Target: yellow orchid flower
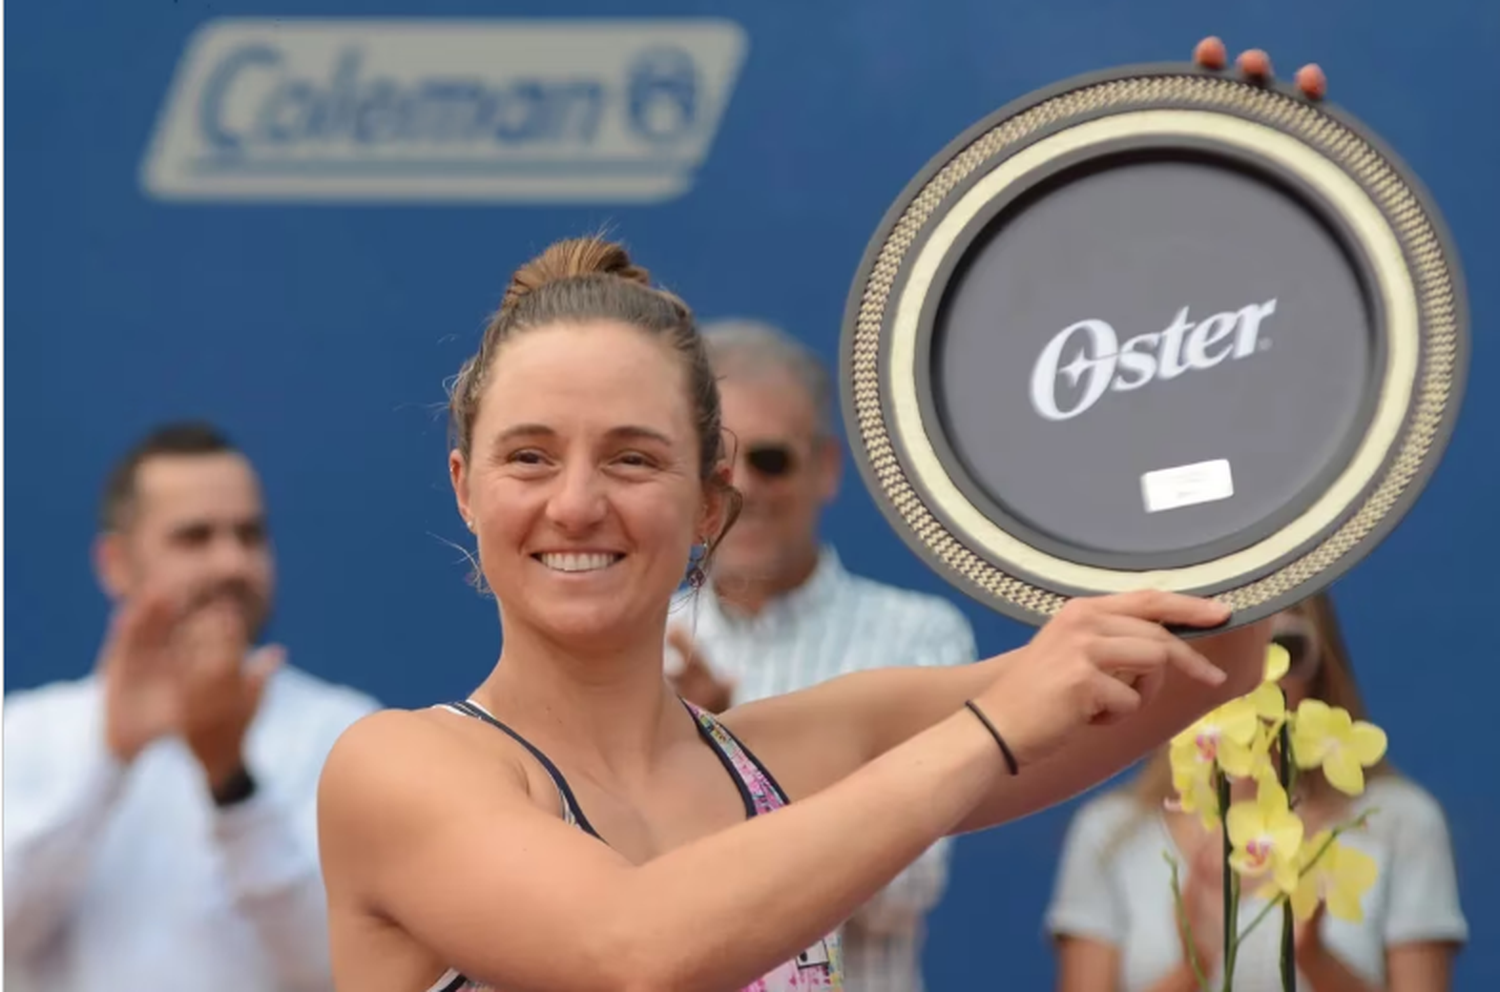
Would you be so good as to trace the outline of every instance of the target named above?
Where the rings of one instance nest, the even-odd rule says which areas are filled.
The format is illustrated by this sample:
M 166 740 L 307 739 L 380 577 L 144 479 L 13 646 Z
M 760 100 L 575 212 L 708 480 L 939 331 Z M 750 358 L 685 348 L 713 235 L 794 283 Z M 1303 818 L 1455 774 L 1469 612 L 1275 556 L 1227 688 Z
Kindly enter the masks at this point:
M 1278 741 L 1279 726 L 1268 726 L 1262 723 L 1257 729 L 1248 749 L 1249 756 L 1248 763 L 1244 766 L 1244 773 L 1231 776 L 1237 778 L 1246 778 L 1259 782 L 1264 779 L 1278 782 L 1277 768 L 1272 757 L 1272 750 Z
M 1278 683 L 1286 675 L 1290 668 L 1290 653 L 1283 645 L 1273 643 L 1268 647 L 1263 676 L 1263 684 L 1269 683 L 1273 684 Z
M 1275 766 L 1266 754 L 1263 762 L 1257 764 L 1251 776 L 1257 784 L 1257 802 L 1262 798 L 1262 793 L 1268 790 L 1279 790 L 1280 800 L 1290 808 L 1289 800 L 1282 786 Z M 1272 739 L 1268 733 L 1258 738 L 1257 746 L 1268 750 Z M 1267 801 L 1276 802 L 1276 792 L 1273 791 Z
M 1340 844 L 1329 830 L 1323 830 L 1302 847 L 1298 857 L 1300 878 L 1289 898 L 1297 920 L 1305 920 L 1311 917 L 1320 901 L 1325 901 L 1330 915 L 1355 924 L 1363 920 L 1362 896 L 1375 882 L 1378 872 L 1374 858 L 1360 850 Z
M 1287 717 L 1285 697 L 1280 687 L 1274 683 L 1263 683 L 1244 698 L 1251 706 L 1259 718 L 1271 724 L 1273 731 L 1279 730 L 1281 724 Z
M 1285 699 L 1277 683 L 1289 668 L 1290 656 L 1284 647 L 1272 644 L 1268 648 L 1262 683 L 1255 690 L 1212 711 L 1170 741 L 1169 754 L 1175 800 L 1169 803 L 1169 808 L 1198 814 L 1207 829 L 1218 827 L 1219 807 L 1213 777 L 1215 765 L 1232 778 L 1258 778 L 1264 773 L 1275 777 L 1270 755 L 1278 731 L 1287 717 Z
M 1286 675 L 1290 666 L 1290 655 L 1285 647 L 1273 643 L 1268 649 L 1262 683 L 1245 697 L 1255 709 L 1257 716 L 1271 724 L 1271 733 L 1279 731 L 1281 724 L 1287 717 L 1285 696 L 1279 685 L 1280 679 Z
M 1357 796 L 1365 790 L 1363 768 L 1373 766 L 1384 756 L 1388 737 L 1380 727 L 1365 721 L 1354 721 L 1347 711 L 1314 699 L 1301 701 L 1295 715 L 1292 730 L 1292 750 L 1298 767 L 1305 769 L 1320 767 L 1329 783 L 1346 795 Z
M 1263 774 L 1258 777 L 1257 799 L 1234 803 L 1229 809 L 1226 824 L 1233 851 L 1230 857 L 1231 866 L 1242 876 L 1253 878 L 1270 873 L 1277 889 L 1290 895 L 1298 884 L 1297 855 L 1302 843 L 1304 828 L 1300 818 L 1290 811 L 1286 792 L 1272 776 Z
M 1235 777 L 1246 777 L 1251 773 L 1253 766 L 1252 743 L 1259 725 L 1259 718 L 1254 704 L 1249 697 L 1241 697 L 1223 705 L 1206 715 L 1173 740 L 1174 747 L 1184 740 L 1192 743 L 1191 758 L 1206 766 L 1216 763 L 1227 773 Z M 1182 760 L 1187 760 L 1190 751 L 1184 746 Z
M 1197 814 L 1206 829 L 1213 830 L 1219 825 L 1218 798 L 1213 779 L 1213 763 L 1200 760 L 1200 751 L 1194 738 L 1179 735 L 1170 745 L 1172 784 L 1176 799 L 1168 804 L 1168 808 Z
M 1292 811 L 1286 789 L 1279 780 L 1278 764 L 1292 759 L 1303 769 L 1321 767 L 1328 782 L 1348 795 L 1357 795 L 1364 789 L 1364 770 L 1383 758 L 1387 744 L 1385 732 L 1371 723 L 1353 720 L 1348 712 L 1315 700 L 1304 701 L 1294 714 L 1289 712 L 1279 683 L 1289 672 L 1291 658 L 1284 647 L 1273 645 L 1267 649 L 1262 683 L 1253 691 L 1214 710 L 1172 739 L 1169 749 L 1172 783 L 1178 799 L 1171 807 L 1198 814 L 1207 829 L 1217 829 L 1219 775 L 1254 781 L 1256 798 L 1232 803 L 1223 819 L 1230 848 L 1227 862 L 1248 891 L 1255 891 L 1268 904 L 1250 925 L 1252 930 L 1275 906 L 1305 922 L 1325 903 L 1331 916 L 1354 923 L 1363 919 L 1362 899 L 1378 875 L 1376 860 L 1359 850 L 1336 843 L 1340 832 L 1361 826 L 1368 812 L 1349 825 L 1324 831 L 1307 842 L 1303 821 Z M 1291 754 L 1281 754 L 1282 733 L 1288 733 Z M 1173 890 L 1181 907 L 1174 861 Z M 1232 949 L 1242 946 L 1225 931 Z M 1289 959 L 1282 961 L 1283 972 L 1294 967 Z

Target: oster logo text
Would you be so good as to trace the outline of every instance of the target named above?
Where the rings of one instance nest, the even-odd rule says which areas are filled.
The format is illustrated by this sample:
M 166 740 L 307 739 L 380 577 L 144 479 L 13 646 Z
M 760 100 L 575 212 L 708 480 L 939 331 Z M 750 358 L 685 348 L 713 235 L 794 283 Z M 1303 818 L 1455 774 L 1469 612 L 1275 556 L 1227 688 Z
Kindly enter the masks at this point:
M 1235 311 L 1216 313 L 1196 322 L 1189 318 L 1189 309 L 1183 306 L 1165 330 L 1138 334 L 1121 343 L 1113 326 L 1100 319 L 1081 320 L 1058 331 L 1042 350 L 1031 374 L 1030 397 L 1033 408 L 1044 420 L 1061 421 L 1078 417 L 1096 405 L 1108 391 L 1122 392 L 1140 389 L 1156 381 L 1173 379 L 1189 371 L 1210 369 L 1225 361 L 1249 357 L 1269 342 L 1259 336 L 1263 321 L 1275 313 L 1275 298 Z M 1065 379 L 1070 394 L 1082 387 L 1069 404 L 1058 400 L 1059 379 Z

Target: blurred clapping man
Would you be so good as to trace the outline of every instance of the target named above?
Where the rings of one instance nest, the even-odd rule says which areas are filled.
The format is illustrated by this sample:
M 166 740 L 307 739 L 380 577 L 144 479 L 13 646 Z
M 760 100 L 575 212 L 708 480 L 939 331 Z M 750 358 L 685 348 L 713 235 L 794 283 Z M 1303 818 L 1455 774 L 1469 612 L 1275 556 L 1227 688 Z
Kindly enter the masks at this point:
M 4 943 L 7 987 L 63 992 L 205 990 L 221 992 L 331 989 L 325 901 L 317 854 L 315 792 L 323 760 L 339 733 L 378 705 L 374 700 L 285 665 L 278 646 L 256 646 L 271 610 L 275 570 L 258 481 L 250 461 L 211 425 L 166 425 L 141 441 L 114 470 L 106 486 L 95 553 L 97 575 L 115 610 L 91 675 L 9 695 L 4 709 Z
M 755 321 L 732 319 L 702 328 L 721 391 L 724 424 L 734 459 L 733 483 L 745 497 L 741 514 L 715 552 L 702 587 L 679 601 L 669 639 L 669 666 L 680 694 L 711 710 L 790 692 L 862 669 L 891 666 L 966 664 L 975 660 L 974 634 L 964 616 L 946 600 L 884 585 L 846 572 L 835 549 L 819 541 L 820 514 L 839 489 L 843 453 L 834 425 L 834 391 L 829 373 L 804 346 L 777 328 Z M 919 992 L 923 987 L 920 964 L 925 918 L 945 890 L 950 840 L 935 845 L 845 924 L 844 943 L 849 992 Z

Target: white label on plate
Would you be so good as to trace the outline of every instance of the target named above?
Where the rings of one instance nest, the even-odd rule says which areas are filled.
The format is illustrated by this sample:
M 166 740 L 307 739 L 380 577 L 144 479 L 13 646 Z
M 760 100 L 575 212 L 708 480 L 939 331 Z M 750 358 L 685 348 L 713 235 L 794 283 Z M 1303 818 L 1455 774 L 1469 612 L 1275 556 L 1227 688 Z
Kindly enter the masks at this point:
M 1218 459 L 1145 473 L 1141 480 L 1146 512 L 1152 513 L 1225 499 L 1233 495 L 1233 485 L 1229 461 Z

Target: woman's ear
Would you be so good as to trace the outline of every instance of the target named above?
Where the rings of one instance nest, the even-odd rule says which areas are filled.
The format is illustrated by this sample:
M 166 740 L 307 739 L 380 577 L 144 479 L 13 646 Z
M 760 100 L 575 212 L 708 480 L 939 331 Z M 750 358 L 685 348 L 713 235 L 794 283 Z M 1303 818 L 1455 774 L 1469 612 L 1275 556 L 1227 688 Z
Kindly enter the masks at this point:
M 450 479 L 460 515 L 471 532 L 475 530 L 468 494 L 467 464 L 462 451 L 455 449 L 449 453 Z

